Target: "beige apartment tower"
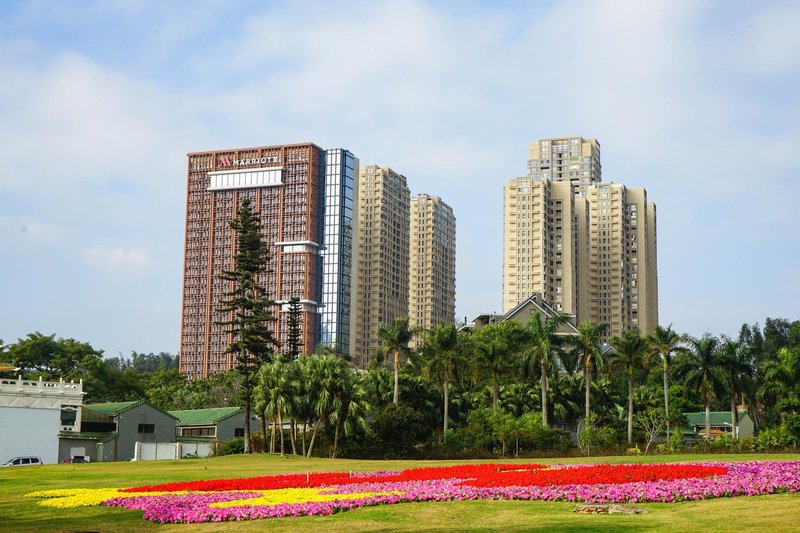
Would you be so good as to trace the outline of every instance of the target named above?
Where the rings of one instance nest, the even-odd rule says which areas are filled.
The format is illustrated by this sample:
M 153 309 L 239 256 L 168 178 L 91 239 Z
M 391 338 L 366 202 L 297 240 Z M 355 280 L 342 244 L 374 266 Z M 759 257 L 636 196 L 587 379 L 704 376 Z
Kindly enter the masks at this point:
M 575 316 L 576 325 L 587 320 L 609 324 L 609 336 L 636 327 L 647 335 L 658 323 L 658 306 L 656 208 L 643 188 L 629 189 L 622 184 L 602 182 L 598 141 L 579 137 L 541 139 L 529 145 L 529 176 L 507 180 L 504 191 L 503 311 L 507 312 L 534 294 L 540 294 L 554 309 Z
M 366 367 L 380 347 L 377 333 L 378 327 L 383 324 L 390 324 L 395 318 L 409 316 L 409 306 L 410 193 L 405 176 L 394 172 L 391 168 L 370 164 L 360 169 L 359 175 L 356 213 L 357 221 L 355 269 L 353 278 L 354 300 L 351 335 L 352 354 L 356 365 L 362 368 Z
M 638 328 L 644 334 L 650 334 L 658 323 L 658 309 L 656 239 L 656 208 L 654 203 L 647 201 L 647 192 L 642 188 L 628 189 L 624 185 L 615 183 L 599 183 L 586 189 L 589 208 L 590 270 L 590 285 L 589 289 L 590 311 L 587 320 L 608 323 L 610 334 L 615 335 L 632 328 Z
M 452 324 L 455 320 L 455 281 L 456 223 L 452 208 L 438 197 L 420 193 L 411 200 L 410 241 L 409 298 L 409 317 L 411 325 L 426 329 L 432 329 L 442 324 Z M 416 338 L 414 342 L 415 347 L 419 346 L 420 340 Z
M 538 140 L 529 144 L 528 169 L 528 176 L 537 179 L 548 179 L 554 181 L 569 181 L 575 191 L 584 194 L 589 185 L 600 182 L 602 178 L 602 169 L 600 161 L 600 145 L 597 140 L 580 137 L 557 137 Z
M 521 177 L 507 181 L 504 191 L 504 252 L 503 275 L 503 313 L 508 312 L 533 294 L 540 293 L 555 310 L 579 316 L 579 276 L 578 261 L 579 255 L 586 256 L 586 239 L 580 241 L 578 237 L 578 214 L 585 217 L 586 208 L 576 209 L 576 204 L 585 204 L 585 199 L 573 196 L 571 184 L 567 181 L 558 181 Z

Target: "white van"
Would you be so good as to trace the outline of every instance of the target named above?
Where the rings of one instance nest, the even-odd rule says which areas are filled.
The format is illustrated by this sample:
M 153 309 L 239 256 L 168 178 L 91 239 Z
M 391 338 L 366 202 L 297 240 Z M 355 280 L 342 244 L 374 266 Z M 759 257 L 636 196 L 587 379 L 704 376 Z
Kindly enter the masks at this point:
M 41 465 L 43 464 L 39 457 L 31 456 L 25 457 L 16 457 L 11 459 L 5 463 L 0 466 L 6 467 L 13 466 L 28 466 Z

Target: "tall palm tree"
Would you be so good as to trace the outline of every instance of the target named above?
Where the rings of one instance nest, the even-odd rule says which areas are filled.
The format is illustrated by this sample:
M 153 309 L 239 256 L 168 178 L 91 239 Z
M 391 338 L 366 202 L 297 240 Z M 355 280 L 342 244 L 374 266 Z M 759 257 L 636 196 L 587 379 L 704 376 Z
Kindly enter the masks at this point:
M 415 333 L 416 328 L 410 327 L 408 317 L 395 318 L 391 325 L 380 325 L 377 332 L 378 337 L 387 353 L 392 352 L 394 360 L 394 384 L 393 403 L 399 406 L 399 367 L 401 354 L 407 357 L 410 353 L 408 345 Z
M 723 388 L 724 382 L 724 376 L 720 366 L 718 354 L 719 340 L 710 334 L 706 334 L 700 338 L 689 337 L 688 342 L 690 350 L 687 356 L 676 370 L 679 377 L 683 380 L 687 387 L 698 391 L 705 405 L 705 438 L 710 441 L 710 408 L 711 402 L 715 396 L 715 392 Z
M 334 425 L 334 443 L 331 458 L 336 458 L 340 434 L 343 430 L 345 436 L 349 436 L 358 428 L 362 429 L 366 428 L 364 416 L 369 409 L 366 390 L 362 381 L 358 375 L 348 368 L 343 368 L 340 374 L 340 379 L 334 392 L 335 396 L 334 408 L 329 418 Z
M 472 368 L 475 381 L 480 382 L 487 382 L 492 391 L 492 411 L 496 412 L 498 404 L 499 389 L 505 378 L 513 373 L 514 367 L 512 356 L 522 342 L 523 332 L 522 328 L 517 322 L 510 320 L 487 325 L 473 334 L 467 347 L 472 356 Z
M 533 313 L 526 327 L 527 347 L 523 360 L 530 373 L 534 373 L 537 366 L 540 373 L 542 420 L 545 426 L 549 426 L 548 409 L 548 371 L 556 371 L 558 364 L 558 355 L 561 350 L 563 337 L 558 334 L 558 328 L 567 321 L 566 315 L 555 313 L 543 320 L 539 313 Z
M 614 350 L 612 365 L 616 370 L 625 373 L 628 385 L 628 414 L 627 418 L 628 444 L 632 446 L 633 440 L 633 387 L 636 374 L 642 369 L 647 367 L 646 342 L 641 336 L 638 329 L 632 329 L 625 332 L 620 336 L 615 336 L 610 339 L 610 343 Z
M 446 440 L 449 415 L 449 386 L 451 377 L 456 377 L 463 362 L 462 346 L 463 342 L 454 324 L 443 324 L 432 330 L 424 333 L 424 344 L 420 354 L 424 376 L 435 381 L 442 391 L 443 397 L 443 439 Z
M 580 324 L 578 328 L 578 335 L 573 338 L 572 341 L 579 356 L 580 364 L 583 370 L 583 378 L 585 390 L 585 416 L 587 419 L 590 415 L 590 394 L 591 380 L 593 369 L 602 365 L 603 361 L 603 351 L 601 345 L 602 340 L 608 328 L 607 323 L 593 323 L 588 321 Z
M 737 396 L 745 394 L 753 389 L 753 377 L 755 370 L 751 354 L 745 344 L 723 336 L 719 351 L 719 362 L 730 397 L 731 404 L 731 436 L 738 438 L 738 419 Z
M 279 432 L 280 455 L 284 455 L 283 422 L 284 415 L 291 413 L 291 408 L 295 400 L 294 394 L 296 389 L 291 369 L 289 364 L 280 359 L 264 365 L 259 369 L 258 376 L 257 394 L 263 399 L 265 412 L 269 414 L 272 422 L 272 431 L 270 443 L 270 452 L 275 453 L 275 447 L 276 427 Z
M 312 435 L 306 457 L 311 457 L 318 430 L 324 424 L 330 421 L 332 415 L 337 409 L 341 409 L 341 399 L 339 395 L 339 384 L 344 379 L 345 363 L 343 359 L 334 355 L 315 355 L 310 358 L 308 394 L 311 399 L 315 420 L 312 426 Z
M 666 328 L 657 325 L 652 333 L 648 338 L 648 343 L 650 355 L 660 357 L 662 361 L 663 385 L 665 417 L 667 421 L 666 429 L 667 441 L 669 438 L 669 431 L 670 427 L 669 420 L 669 372 L 672 356 L 678 353 L 686 353 L 689 351 L 682 345 L 685 341 L 685 336 L 679 334 L 674 331 L 671 325 Z

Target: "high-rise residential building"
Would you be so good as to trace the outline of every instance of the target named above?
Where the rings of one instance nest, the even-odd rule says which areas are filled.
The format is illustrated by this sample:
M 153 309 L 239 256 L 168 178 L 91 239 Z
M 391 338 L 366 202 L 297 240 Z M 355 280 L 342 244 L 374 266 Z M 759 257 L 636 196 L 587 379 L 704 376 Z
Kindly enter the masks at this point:
M 352 354 L 357 365 L 365 368 L 378 350 L 380 345 L 377 335 L 378 327 L 383 324 L 390 324 L 395 318 L 409 316 L 409 249 L 410 227 L 410 193 L 405 176 L 394 172 L 391 168 L 370 164 L 360 169 L 358 184 L 357 207 L 356 265 L 354 280 L 354 297 L 353 322 L 351 332 Z
M 588 185 L 602 181 L 602 169 L 600 161 L 600 145 L 597 140 L 580 137 L 559 137 L 538 140 L 529 144 L 528 169 L 528 176 L 537 179 L 549 179 L 553 181 L 568 181 L 572 184 L 575 191 L 584 194 Z
M 576 324 L 587 320 L 609 323 L 609 334 L 614 335 L 635 327 L 648 334 L 658 324 L 658 298 L 656 257 L 656 209 L 643 189 L 629 189 L 619 183 L 602 183 L 600 174 L 599 145 L 596 140 L 579 137 L 541 139 L 529 146 L 529 176 L 507 180 L 504 193 L 503 311 L 507 312 L 534 294 L 540 294 L 554 309 L 574 316 Z
M 578 211 L 575 204 L 585 203 L 584 199 L 574 196 L 570 182 L 522 177 L 507 181 L 504 190 L 504 253 L 503 276 L 503 313 L 508 312 L 533 294 L 541 294 L 555 309 L 564 313 L 579 315 L 579 292 L 578 262 L 579 254 L 586 254 L 585 249 L 581 249 L 578 237 Z
M 431 329 L 441 324 L 452 324 L 455 320 L 455 267 L 456 235 L 455 218 L 452 208 L 438 197 L 420 193 L 411 200 L 410 225 L 409 313 L 410 324 L 425 329 Z M 415 345 L 419 345 L 419 339 L 415 339 Z
M 647 201 L 647 193 L 643 188 L 630 189 L 621 184 L 613 183 L 600 183 L 587 188 L 587 198 L 590 209 L 589 237 L 591 241 L 590 280 L 590 313 L 587 320 L 608 323 L 611 334 L 616 334 L 629 329 L 638 328 L 645 333 L 650 333 L 658 323 L 656 253 L 656 209 L 654 203 Z
M 225 326 L 218 324 L 226 318 L 219 310 L 220 301 L 230 285 L 219 276 L 232 267 L 236 240 L 229 224 L 242 200 L 249 197 L 260 219 L 264 236 L 270 244 L 269 265 L 260 279 L 269 297 L 276 302 L 275 337 L 280 342 L 286 334 L 286 303 L 293 298 L 299 298 L 302 307 L 301 320 L 303 351 L 310 352 L 321 339 L 339 348 L 347 344 L 350 271 L 347 266 L 352 254 L 352 194 L 357 162 L 347 150 L 324 150 L 312 143 L 188 153 L 187 204 L 180 356 L 180 369 L 190 377 L 202 377 L 231 368 L 233 362 L 226 352 L 231 340 Z

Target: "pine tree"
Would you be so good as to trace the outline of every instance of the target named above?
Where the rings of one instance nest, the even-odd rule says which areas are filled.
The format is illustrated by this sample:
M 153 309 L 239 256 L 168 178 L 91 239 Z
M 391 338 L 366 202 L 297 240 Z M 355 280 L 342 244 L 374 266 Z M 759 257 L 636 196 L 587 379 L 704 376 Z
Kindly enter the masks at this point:
M 264 364 L 271 361 L 276 343 L 271 324 L 275 319 L 270 310 L 276 303 L 268 299 L 264 287 L 258 284 L 258 275 L 267 271 L 269 245 L 262 237 L 260 223 L 253 209 L 249 198 L 244 198 L 239 206 L 236 216 L 229 224 L 235 234 L 236 248 L 232 269 L 223 273 L 220 278 L 230 283 L 229 289 L 221 300 L 219 310 L 228 319 L 217 322 L 231 335 L 232 341 L 226 351 L 235 357 L 235 371 L 242 376 L 242 391 L 241 398 L 243 405 L 245 453 L 250 453 L 250 421 L 252 394 L 258 369 Z
M 287 330 L 286 345 L 288 349 L 287 355 L 290 360 L 296 360 L 300 355 L 303 344 L 302 339 L 302 309 L 299 297 L 292 297 L 289 302 L 287 316 Z

